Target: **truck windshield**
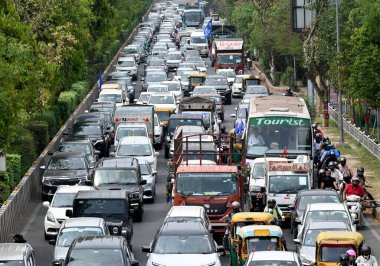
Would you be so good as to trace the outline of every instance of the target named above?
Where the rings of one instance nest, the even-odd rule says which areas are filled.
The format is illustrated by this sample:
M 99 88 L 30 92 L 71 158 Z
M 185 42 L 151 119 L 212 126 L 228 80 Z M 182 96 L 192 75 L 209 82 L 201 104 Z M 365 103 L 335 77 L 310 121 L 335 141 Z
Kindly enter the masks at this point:
M 98 217 L 100 218 L 125 216 L 126 211 L 125 200 L 123 199 L 79 199 L 74 201 L 74 217 Z
M 137 174 L 135 170 L 131 169 L 116 170 L 112 169 L 98 169 L 95 171 L 94 182 L 94 186 L 98 186 L 111 184 L 130 185 L 137 185 Z
M 242 56 L 240 55 L 218 55 L 217 58 L 217 62 L 220 64 L 238 64 L 242 63 Z
M 177 127 L 177 126 L 188 125 L 192 125 L 203 126 L 203 119 L 199 118 L 200 119 L 178 119 L 170 118 L 169 122 L 169 126 L 168 129 L 170 133 L 174 133 L 174 132 Z
M 296 194 L 299 190 L 306 189 L 307 189 L 308 185 L 308 179 L 306 175 L 270 175 L 269 178 L 269 188 L 268 192 L 278 194 L 278 193 L 283 194 Z
M 218 195 L 229 195 L 237 193 L 237 185 L 231 173 L 182 173 L 178 174 L 176 186 L 176 192 L 181 195 L 205 196 Z

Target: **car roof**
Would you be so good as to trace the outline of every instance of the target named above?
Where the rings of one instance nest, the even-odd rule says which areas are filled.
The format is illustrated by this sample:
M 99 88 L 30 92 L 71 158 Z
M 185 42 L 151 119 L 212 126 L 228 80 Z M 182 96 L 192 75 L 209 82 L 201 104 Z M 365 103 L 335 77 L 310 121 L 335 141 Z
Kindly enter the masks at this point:
M 204 207 L 202 206 L 173 206 L 169 212 L 167 217 L 201 217 L 202 210 L 204 210 Z
M 135 158 L 123 157 L 119 157 L 117 158 L 105 158 L 100 161 L 96 169 L 101 168 L 136 168 L 138 163 L 137 159 Z M 135 165 L 133 164 L 136 163 Z
M 125 240 L 124 237 L 120 236 L 115 236 L 107 235 L 105 236 L 88 236 L 80 237 L 75 240 L 72 245 L 75 249 L 97 249 L 101 248 L 105 249 L 110 248 L 122 248 Z
M 252 256 L 250 258 L 252 259 L 249 261 L 256 261 L 261 260 L 268 261 L 272 260 L 289 261 L 296 261 L 297 255 L 296 253 L 289 251 L 255 251 Z
M 26 243 L 0 243 L 0 260 L 23 260 L 23 258 L 27 250 L 30 245 Z
M 74 218 L 66 219 L 64 224 L 63 226 L 64 228 L 71 227 L 98 227 L 104 222 L 103 218 L 89 217 L 77 217 L 79 218 Z
M 308 223 L 308 229 L 312 229 L 310 230 L 317 229 L 329 229 L 324 231 L 335 231 L 335 229 L 348 229 L 349 227 L 347 223 L 340 221 L 313 221 L 312 223 Z
M 90 186 L 74 185 L 73 186 L 69 185 L 62 185 L 58 187 L 56 193 L 54 194 L 61 193 L 77 193 L 79 191 L 86 191 L 93 190 L 94 188 Z
M 298 192 L 298 194 L 300 197 L 305 196 L 320 196 L 324 195 L 329 196 L 338 196 L 337 192 L 333 190 L 321 189 L 312 189 L 310 190 L 302 190 Z
M 76 196 L 75 199 L 127 199 L 126 197 L 128 193 L 126 190 L 120 189 L 115 189 L 113 190 L 99 190 L 83 191 L 79 191 Z
M 75 157 L 83 157 L 84 155 L 84 153 L 80 152 L 58 152 L 54 153 L 52 157 L 56 158 L 60 158 Z
M 121 138 L 119 142 L 119 145 L 123 145 L 132 143 L 135 144 L 151 144 L 151 141 L 149 137 L 141 136 L 127 136 L 122 138 Z
M 181 235 L 179 236 L 188 235 L 198 235 L 207 234 L 207 230 L 205 228 L 203 223 L 199 221 L 189 220 L 182 220 L 178 221 L 174 220 L 176 221 L 168 221 L 164 223 L 161 229 L 160 234 L 163 235 Z
M 313 204 L 309 204 L 309 211 L 319 210 L 330 211 L 338 211 L 345 210 L 344 204 L 340 203 L 311 203 Z

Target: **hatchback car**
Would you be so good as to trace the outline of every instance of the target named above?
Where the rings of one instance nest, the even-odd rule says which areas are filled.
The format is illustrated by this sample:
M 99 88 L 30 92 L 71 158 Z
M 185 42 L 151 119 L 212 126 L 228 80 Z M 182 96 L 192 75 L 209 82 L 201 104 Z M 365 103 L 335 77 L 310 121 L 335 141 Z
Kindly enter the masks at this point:
M 148 201 L 153 202 L 155 201 L 156 191 L 156 187 L 157 171 L 153 171 L 150 165 L 146 160 L 140 159 L 139 162 L 141 174 L 142 179 L 146 181 L 146 183 L 143 187 L 144 193 L 143 197 L 144 201 Z
M 169 211 L 165 217 L 165 221 L 189 221 L 187 220 L 194 221 L 200 221 L 204 224 L 205 228 L 211 232 L 212 228 L 206 211 L 204 207 L 202 206 L 173 206 Z
M 20 265 L 36 266 L 36 262 L 33 250 L 30 244 L 26 243 L 0 243 L 0 265 L 8 266 L 18 265 L 22 266 Z

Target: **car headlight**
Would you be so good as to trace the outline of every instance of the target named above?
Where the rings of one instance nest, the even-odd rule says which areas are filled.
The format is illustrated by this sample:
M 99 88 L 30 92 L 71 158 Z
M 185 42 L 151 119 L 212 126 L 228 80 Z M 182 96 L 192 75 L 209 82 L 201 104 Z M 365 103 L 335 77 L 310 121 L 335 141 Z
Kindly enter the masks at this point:
M 313 261 L 309 259 L 304 256 L 301 256 L 301 262 L 306 265 L 310 265 L 314 262 Z
M 155 266 L 167 266 L 165 264 L 161 264 L 154 262 L 152 262 L 152 265 Z
M 53 222 L 55 222 L 55 218 L 51 212 L 50 211 L 46 213 L 48 214 L 46 216 L 48 221 Z
M 254 186 L 249 189 L 253 192 L 260 192 L 261 191 L 261 187 Z
M 129 194 L 129 198 L 132 199 L 138 199 L 139 198 L 139 194 L 140 193 L 137 192 Z

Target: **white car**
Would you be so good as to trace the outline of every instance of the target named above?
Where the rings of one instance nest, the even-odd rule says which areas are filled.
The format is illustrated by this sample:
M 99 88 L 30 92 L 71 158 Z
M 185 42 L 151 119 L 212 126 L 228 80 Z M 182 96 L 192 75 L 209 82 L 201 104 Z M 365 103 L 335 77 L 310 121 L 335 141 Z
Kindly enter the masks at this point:
M 147 89 L 147 92 L 152 94 L 155 93 L 164 93 L 169 91 L 168 86 L 166 85 L 160 85 L 156 84 L 154 85 L 149 85 Z
M 47 214 L 45 215 L 44 222 L 45 240 L 47 240 L 56 237 L 62 222 L 69 218 L 66 215 L 66 210 L 72 210 L 72 204 L 75 197 L 78 191 L 87 190 L 91 190 L 94 188 L 87 186 L 81 186 L 75 185 L 77 186 L 60 186 L 55 193 L 50 204 L 48 201 L 43 202 L 43 206 L 48 208 Z
M 153 105 L 156 107 L 165 108 L 173 110 L 175 114 L 177 110 L 177 101 L 173 93 L 171 92 L 168 93 L 155 93 L 151 95 L 149 99 L 148 104 Z
M 236 75 L 236 76 L 232 85 L 232 96 L 235 97 L 241 97 L 242 95 L 242 87 L 243 77 L 247 77 L 247 75 Z
M 218 69 L 216 72 L 217 75 L 221 75 L 226 77 L 228 82 L 230 85 L 234 83 L 236 75 L 234 69 Z
M 204 207 L 202 206 L 173 206 L 169 211 L 166 216 L 165 218 L 165 222 L 168 221 L 182 220 L 187 221 L 191 220 L 190 221 L 194 220 L 196 221 L 200 221 L 204 224 L 205 228 L 211 232 L 212 229 L 211 224 L 206 211 Z
M 116 71 L 119 71 L 128 72 L 129 76 L 131 76 L 133 80 L 137 80 L 137 65 L 134 56 L 128 56 L 126 57 L 119 57 L 118 60 L 116 67 Z
M 165 81 L 160 84 L 165 85 L 169 86 L 168 87 L 168 90 L 174 94 L 176 98 L 177 101 L 179 101 L 181 100 L 183 96 L 183 92 L 181 88 L 181 84 L 180 81 Z
M 149 100 L 151 93 L 145 92 L 141 92 L 139 98 L 135 100 L 136 104 L 147 104 Z
M 262 265 L 281 266 L 285 265 L 294 266 L 302 266 L 302 264 L 299 257 L 298 257 L 297 253 L 288 251 L 255 251 L 257 252 L 250 253 L 245 265 Z
M 125 137 L 120 140 L 116 150 L 115 157 L 134 157 L 138 159 L 143 159 L 149 162 L 153 171 L 156 171 L 157 167 L 157 156 L 160 154 L 154 150 L 153 146 L 152 141 L 149 137 L 137 136 L 128 136 L 130 137 Z
M 54 253 L 54 261 L 65 259 L 70 246 L 75 239 L 82 236 L 99 236 L 110 235 L 104 219 L 103 218 L 89 217 L 82 217 L 78 218 L 71 218 L 63 222 L 56 240 L 50 240 L 48 243 L 55 246 Z
M 116 108 L 117 107 L 130 104 L 128 98 L 126 98 L 124 93 L 122 90 L 112 89 L 105 89 L 107 90 L 102 90 L 99 95 L 98 102 L 112 102 L 116 104 Z
M 169 52 L 166 59 L 167 65 L 169 69 L 169 71 L 175 71 L 179 66 L 183 59 L 182 54 L 180 51 L 172 51 L 174 52 Z
M 181 221 L 166 221 L 158 232 L 156 237 L 149 247 L 143 247 L 142 251 L 148 253 L 148 259 L 146 265 L 151 266 L 163 265 L 168 266 L 199 266 L 206 265 L 221 266 L 219 255 L 220 252 L 224 252 L 224 248 L 216 245 L 216 244 L 209 232 L 205 227 L 203 223 L 199 221 L 188 221 L 185 223 Z
M 140 123 L 121 123 L 117 128 L 115 135 L 115 137 L 114 146 L 117 147 L 120 139 L 124 137 L 131 136 L 143 136 L 148 137 L 149 135 L 148 130 L 146 124 Z

